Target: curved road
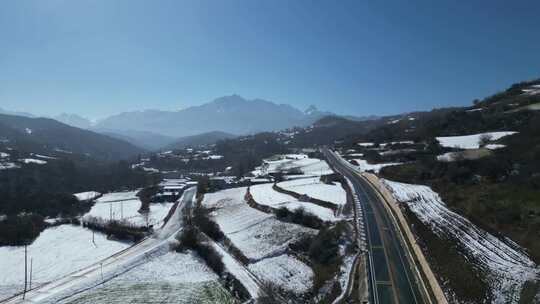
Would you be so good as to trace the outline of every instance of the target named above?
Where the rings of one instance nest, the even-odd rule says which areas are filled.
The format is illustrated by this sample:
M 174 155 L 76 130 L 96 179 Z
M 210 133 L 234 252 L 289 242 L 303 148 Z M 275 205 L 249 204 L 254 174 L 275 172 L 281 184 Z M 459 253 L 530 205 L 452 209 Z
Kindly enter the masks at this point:
M 56 302 L 101 284 L 111 278 L 137 265 L 145 260 L 150 253 L 164 246 L 168 246 L 170 239 L 183 229 L 183 212 L 185 208 L 190 208 L 196 193 L 196 186 L 186 190 L 179 200 L 176 210 L 172 216 L 163 227 L 158 230 L 151 236 L 146 238 L 130 247 L 107 258 L 82 269 L 76 271 L 52 282 L 46 283 L 27 292 L 24 301 L 21 294 L 0 302 L 1 303 L 29 303 Z M 106 273 L 106 277 L 102 276 Z
M 328 160 L 334 169 L 350 180 L 354 191 L 358 197 L 362 206 L 362 214 L 366 235 L 366 245 L 368 260 L 367 267 L 369 287 L 369 303 L 394 304 L 423 304 L 424 301 L 412 270 L 414 266 L 410 264 L 403 245 L 398 234 L 398 230 L 385 209 L 382 201 L 368 182 L 354 169 L 347 163 L 332 152 L 325 148 L 324 152 Z

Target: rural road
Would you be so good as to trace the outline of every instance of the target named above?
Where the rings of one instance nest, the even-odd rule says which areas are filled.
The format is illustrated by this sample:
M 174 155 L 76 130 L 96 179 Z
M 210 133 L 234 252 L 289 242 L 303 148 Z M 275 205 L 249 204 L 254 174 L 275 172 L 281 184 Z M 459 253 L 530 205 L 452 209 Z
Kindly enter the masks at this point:
M 362 205 L 362 213 L 366 236 L 368 256 L 367 267 L 369 287 L 369 303 L 394 304 L 419 304 L 424 303 L 418 284 L 412 270 L 415 266 L 410 264 L 405 248 L 400 240 L 397 229 L 379 197 L 369 183 L 344 161 L 332 152 L 325 148 L 324 152 L 332 167 L 349 180 Z
M 174 213 L 166 224 L 161 228 L 155 231 L 154 234 L 144 239 L 138 243 L 107 258 L 82 269 L 76 271 L 61 278 L 42 285 L 27 292 L 24 301 L 22 294 L 12 297 L 0 302 L 1 303 L 53 303 L 67 298 L 71 296 L 101 284 L 105 281 L 118 275 L 145 261 L 147 255 L 163 246 L 168 246 L 169 241 L 183 228 L 183 212 L 186 208 L 190 208 L 196 193 L 196 186 L 186 190 L 180 199 L 176 209 Z

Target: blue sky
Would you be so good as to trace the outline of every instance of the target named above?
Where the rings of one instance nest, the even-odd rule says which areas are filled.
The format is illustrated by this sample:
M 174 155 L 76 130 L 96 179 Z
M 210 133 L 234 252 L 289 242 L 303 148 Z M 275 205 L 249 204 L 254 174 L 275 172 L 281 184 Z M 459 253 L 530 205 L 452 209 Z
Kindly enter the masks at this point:
M 453 105 L 463 105 L 502 89 L 515 82 L 540 77 L 540 1 L 283 1 L 279 0 L 241 1 L 169 1 L 103 0 L 81 1 L 60 0 L 36 1 L 2 1 L 0 12 L 0 107 L 48 115 L 66 112 L 97 118 L 124 111 L 147 109 L 173 110 L 200 104 L 221 96 L 236 93 L 247 98 L 261 98 L 280 103 L 287 103 L 302 109 L 313 104 L 324 110 L 353 115 L 390 114 Z

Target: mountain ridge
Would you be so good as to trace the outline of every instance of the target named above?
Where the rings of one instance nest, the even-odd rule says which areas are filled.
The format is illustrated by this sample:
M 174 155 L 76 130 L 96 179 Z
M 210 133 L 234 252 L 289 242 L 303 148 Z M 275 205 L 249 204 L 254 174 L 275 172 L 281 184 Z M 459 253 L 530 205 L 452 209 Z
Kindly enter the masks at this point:
M 297 126 L 307 126 L 323 116 L 330 114 L 329 112 L 314 111 L 307 114 L 288 104 L 279 104 L 259 98 L 248 100 L 236 94 L 217 98 L 210 102 L 176 111 L 147 110 L 143 111 L 125 112 L 114 115 L 99 121 L 95 127 L 101 129 L 146 131 L 174 137 L 181 137 L 195 135 L 218 130 L 228 133 L 238 135 L 254 133 L 264 131 L 272 131 Z
M 45 118 L 41 117 L 35 118 L 14 115 L 0 114 L 0 136 L 13 148 L 18 148 L 27 152 L 40 153 L 49 153 L 57 154 L 57 152 L 67 153 L 72 154 L 85 155 L 96 159 L 109 161 L 114 160 L 127 159 L 145 151 L 125 141 L 88 130 L 73 127 L 50 118 Z

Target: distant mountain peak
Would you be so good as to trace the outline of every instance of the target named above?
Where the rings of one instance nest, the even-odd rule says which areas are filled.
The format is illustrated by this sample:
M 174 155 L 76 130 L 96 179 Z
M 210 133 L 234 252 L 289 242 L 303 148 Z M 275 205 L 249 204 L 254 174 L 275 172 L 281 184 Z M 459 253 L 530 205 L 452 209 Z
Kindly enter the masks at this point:
M 303 112 L 307 115 L 311 115 L 319 112 L 318 108 L 314 105 L 311 105 Z
M 279 130 L 291 127 L 303 127 L 311 124 L 322 116 L 332 114 L 318 111 L 316 107 L 310 107 L 308 114 L 288 104 L 280 104 L 259 98 L 247 99 L 237 94 L 233 94 L 214 99 L 210 102 L 201 105 L 188 107 L 178 111 L 145 112 L 141 113 L 126 112 L 106 118 L 97 123 L 96 128 L 116 131 L 127 130 L 145 131 L 175 137 L 182 137 L 201 134 L 216 130 L 235 135 L 250 134 L 265 131 Z
M 88 129 L 92 126 L 92 122 L 88 119 L 76 114 L 68 113 L 63 113 L 59 115 L 58 115 L 52 118 L 54 119 L 65 124 L 75 127 L 83 129 Z

